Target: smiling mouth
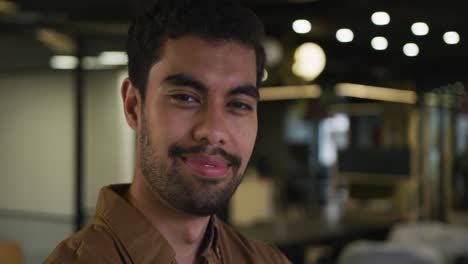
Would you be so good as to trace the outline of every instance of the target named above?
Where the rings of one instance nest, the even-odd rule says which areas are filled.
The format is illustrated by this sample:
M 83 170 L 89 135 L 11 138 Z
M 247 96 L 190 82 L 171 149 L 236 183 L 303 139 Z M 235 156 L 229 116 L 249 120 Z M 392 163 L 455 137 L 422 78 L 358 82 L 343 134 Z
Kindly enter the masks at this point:
M 192 170 L 196 172 L 197 175 L 205 179 L 218 180 L 225 178 L 227 176 L 229 169 L 233 166 L 229 162 L 222 157 L 218 155 L 213 155 L 200 154 L 196 155 L 193 155 L 185 157 L 181 157 L 182 161 Z

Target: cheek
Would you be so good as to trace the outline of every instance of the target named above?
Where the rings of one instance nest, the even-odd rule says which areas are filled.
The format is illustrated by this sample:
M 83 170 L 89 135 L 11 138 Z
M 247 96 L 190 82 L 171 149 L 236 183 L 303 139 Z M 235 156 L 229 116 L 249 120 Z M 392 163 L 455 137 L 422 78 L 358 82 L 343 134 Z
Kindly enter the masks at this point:
M 160 120 L 155 128 L 158 132 L 159 136 L 164 139 L 168 145 L 172 144 L 187 136 L 190 130 L 188 125 L 186 121 L 182 118 L 171 115 L 167 113 L 161 113 L 159 120 Z
M 236 135 L 235 135 L 237 143 L 242 152 L 243 158 L 243 159 L 247 159 L 244 162 L 247 162 L 247 160 L 250 156 L 255 144 L 257 132 L 257 123 L 256 119 L 249 122 L 247 123 L 249 124 L 244 123 L 236 125 Z
M 158 94 L 156 101 L 155 99 L 154 107 L 152 110 L 157 121 L 158 125 L 161 129 L 170 130 L 176 130 L 179 125 L 184 123 L 187 118 L 189 117 L 186 111 L 182 111 L 173 105 L 167 97 L 167 96 L 162 94 Z
M 241 154 L 242 163 L 240 168 L 240 172 L 241 171 L 245 172 L 250 160 L 254 146 L 256 137 L 256 130 L 252 129 L 248 131 L 243 133 L 239 133 L 239 137 L 240 139 L 239 143 L 241 146 L 241 152 L 238 154 Z
M 155 109 L 151 119 L 147 121 L 149 126 L 150 134 L 149 136 L 151 137 L 155 145 L 159 150 L 163 151 L 167 151 L 169 146 L 179 141 L 186 136 L 187 132 L 187 124 L 181 116 L 171 113 L 173 112 L 162 109 Z

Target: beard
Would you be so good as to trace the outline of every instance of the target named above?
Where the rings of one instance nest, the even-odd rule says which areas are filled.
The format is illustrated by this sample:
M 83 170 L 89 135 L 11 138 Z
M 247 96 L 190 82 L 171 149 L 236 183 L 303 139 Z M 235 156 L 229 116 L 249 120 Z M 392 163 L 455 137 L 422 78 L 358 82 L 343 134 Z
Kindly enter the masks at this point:
M 151 141 L 149 137 L 149 132 L 143 116 L 143 126 L 138 140 L 141 171 L 146 182 L 150 186 L 151 190 L 160 196 L 163 200 L 176 209 L 185 213 L 197 216 L 208 216 L 214 214 L 226 206 L 243 178 L 239 170 L 241 159 L 237 156 L 228 153 L 222 149 L 218 148 L 214 149 L 204 145 L 188 148 L 175 144 L 169 146 L 167 156 L 163 157 L 157 152 L 157 147 Z M 221 182 L 206 180 L 189 173 L 185 169 L 185 174 L 181 167 L 185 166 L 180 158 L 185 154 L 208 153 L 213 155 L 217 154 L 222 156 L 230 162 L 230 174 Z

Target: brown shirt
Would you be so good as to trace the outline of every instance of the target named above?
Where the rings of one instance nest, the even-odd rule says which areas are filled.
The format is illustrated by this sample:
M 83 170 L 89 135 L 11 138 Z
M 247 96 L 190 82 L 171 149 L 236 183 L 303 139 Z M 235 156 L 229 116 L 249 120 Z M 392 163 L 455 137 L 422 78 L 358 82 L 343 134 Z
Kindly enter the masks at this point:
M 56 248 L 44 263 L 48 264 L 57 263 L 116 263 L 149 264 L 162 263 L 172 264 L 177 263 L 175 259 L 175 253 L 167 241 L 157 229 L 135 208 L 128 203 L 122 196 L 128 189 L 129 185 L 113 185 L 102 189 L 97 203 L 96 214 L 92 224 L 61 243 Z M 204 263 L 238 264 L 243 263 L 291 263 L 277 249 L 261 242 L 247 239 L 213 216 L 207 230 L 208 234 L 202 256 Z

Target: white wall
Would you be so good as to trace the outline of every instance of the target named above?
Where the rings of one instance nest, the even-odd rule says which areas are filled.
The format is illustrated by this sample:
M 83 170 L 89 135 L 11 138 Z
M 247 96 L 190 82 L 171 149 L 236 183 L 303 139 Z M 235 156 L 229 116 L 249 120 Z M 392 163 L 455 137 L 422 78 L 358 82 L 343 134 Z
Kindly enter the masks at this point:
M 29 74 L 4 75 L 0 76 L 0 87 L 1 91 L 0 102 L 0 209 L 10 209 L 35 212 L 57 214 L 71 214 L 73 210 L 73 189 L 72 182 L 74 155 L 73 147 L 74 129 L 74 102 L 72 96 L 72 87 L 73 81 L 70 73 L 45 72 L 36 74 Z
M 70 71 L 48 71 L 34 74 L 29 73 L 22 75 L 0 75 L 0 84 L 2 94 L 0 101 L 1 110 L 0 115 L 0 209 L 10 209 L 31 212 L 66 215 L 72 215 L 74 211 L 74 177 L 75 169 L 74 159 L 75 151 L 74 146 L 75 134 L 74 77 Z M 134 134 L 125 122 L 120 95 L 120 84 L 123 74 L 119 71 L 97 71 L 86 74 L 85 83 L 85 161 L 85 185 L 84 208 L 94 208 L 99 190 L 102 186 L 114 183 L 131 181 L 134 158 Z
M 75 154 L 75 118 L 74 77 L 72 72 L 62 71 L 43 71 L 45 72 L 0 75 L 0 240 L 15 240 L 22 246 L 27 264 L 42 263 L 60 241 L 71 235 L 73 231 Z M 124 73 L 118 71 L 98 71 L 87 74 L 85 80 L 85 152 L 84 207 L 93 215 L 99 189 L 104 185 L 121 182 L 130 182 L 133 171 L 135 136 L 125 122 L 120 95 L 120 82 Z
M 120 87 L 124 74 L 123 72 L 110 71 L 106 72 L 92 72 L 87 76 L 86 83 L 87 90 L 86 97 L 86 112 L 85 117 L 86 123 L 85 136 L 86 140 L 85 151 L 86 156 L 85 163 L 85 208 L 89 209 L 90 213 L 93 213 L 99 190 L 103 186 L 115 183 L 130 182 L 133 171 L 135 137 L 132 130 L 128 126 L 124 118 L 122 102 L 120 96 Z

